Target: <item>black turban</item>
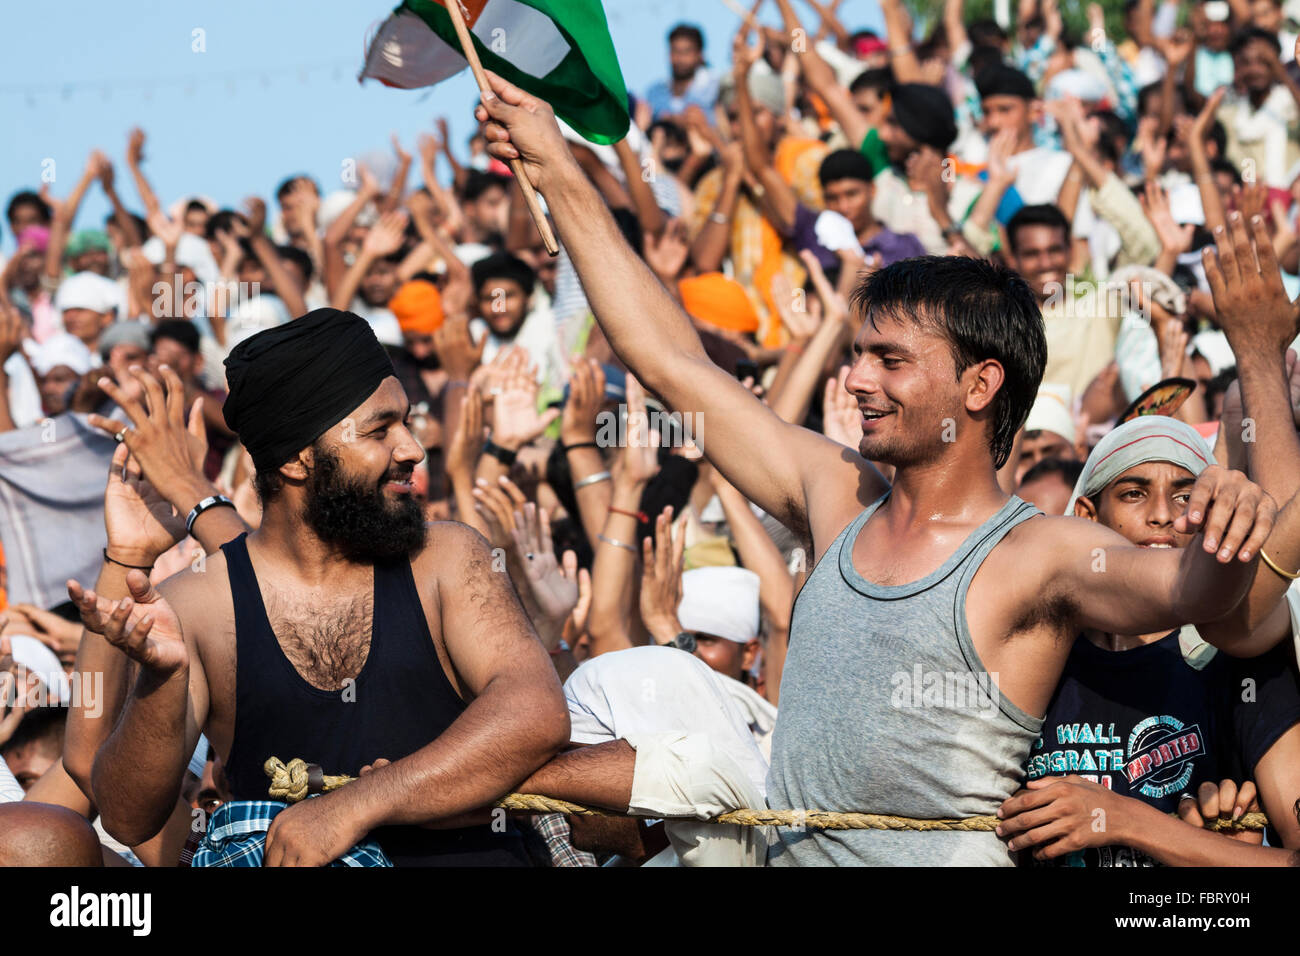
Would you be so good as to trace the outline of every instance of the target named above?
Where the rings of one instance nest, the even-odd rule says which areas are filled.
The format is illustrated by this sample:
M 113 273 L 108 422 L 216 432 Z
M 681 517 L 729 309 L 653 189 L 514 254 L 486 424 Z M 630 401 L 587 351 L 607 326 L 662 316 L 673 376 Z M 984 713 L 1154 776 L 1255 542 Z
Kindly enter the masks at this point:
M 228 426 L 237 433 L 259 472 L 272 471 L 288 461 L 362 404 L 394 370 L 386 350 L 378 341 L 368 322 L 354 313 L 323 307 L 278 327 L 259 332 L 237 345 L 225 361 L 229 391 L 222 413 Z
M 981 99 L 993 96 L 1012 96 L 1030 100 L 1037 98 L 1033 84 L 1025 73 L 1004 63 L 996 63 L 981 69 L 975 77 L 976 88 Z
M 930 146 L 941 152 L 945 152 L 957 136 L 953 105 L 947 93 L 938 87 L 925 84 L 907 83 L 897 85 L 891 92 L 892 111 L 894 119 L 906 134 L 918 143 Z

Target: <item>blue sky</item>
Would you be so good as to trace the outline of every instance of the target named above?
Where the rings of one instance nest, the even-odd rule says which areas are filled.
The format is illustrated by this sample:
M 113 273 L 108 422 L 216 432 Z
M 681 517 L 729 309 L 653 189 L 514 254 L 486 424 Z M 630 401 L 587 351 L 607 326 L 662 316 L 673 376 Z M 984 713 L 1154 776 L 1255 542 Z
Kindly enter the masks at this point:
M 52 192 L 61 198 L 75 185 L 91 148 L 104 149 L 116 166 L 119 193 L 130 209 L 141 209 L 123 162 L 127 130 L 138 124 L 148 133 L 145 168 L 163 204 L 197 191 L 229 206 L 254 191 L 268 199 L 283 176 L 305 170 L 330 190 L 338 186 L 343 161 L 375 149 L 388 151 L 390 133 L 399 132 L 408 151 L 437 115 L 448 116 L 455 149 L 463 155 L 476 93 L 468 71 L 430 90 L 402 91 L 356 82 L 367 32 L 393 8 L 393 0 L 195 0 L 171 2 L 69 0 L 61 5 L 5 4 L 6 37 L 0 57 L 0 114 L 5 120 L 7 146 L 0 153 L 0 191 L 6 201 L 18 188 L 39 186 L 43 169 L 53 169 Z M 666 31 L 681 19 L 699 24 L 706 34 L 706 53 L 724 62 L 738 19 L 720 0 L 605 0 L 606 13 L 628 87 L 639 92 L 667 72 Z M 842 16 L 849 28 L 879 24 L 879 8 L 873 0 L 846 0 Z M 82 227 L 101 224 L 109 207 L 93 185 L 77 222 Z M 775 4 L 768 4 L 762 19 L 776 23 Z M 0 248 L 14 247 L 6 226 Z M 204 52 L 196 52 L 195 30 L 200 30 Z M 810 9 L 800 7 L 807 24 L 815 22 Z

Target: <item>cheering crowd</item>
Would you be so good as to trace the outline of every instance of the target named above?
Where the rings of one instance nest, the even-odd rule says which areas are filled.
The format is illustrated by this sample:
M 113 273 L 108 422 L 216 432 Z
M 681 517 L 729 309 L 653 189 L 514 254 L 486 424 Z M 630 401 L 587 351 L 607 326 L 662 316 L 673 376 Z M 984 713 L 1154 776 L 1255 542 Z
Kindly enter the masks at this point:
M 525 93 L 494 77 L 463 152 L 444 121 L 333 189 L 299 174 L 229 207 L 196 193 L 164 205 L 150 184 L 144 131 L 127 136 L 131 199 L 99 150 L 70 189 L 13 192 L 0 283 L 0 603 L 0 863 L 7 865 L 900 865 L 1300 865 L 1300 362 L 1300 68 L 1290 7 L 1274 0 L 1126 1 L 1118 36 L 1095 3 L 1078 33 L 1051 0 L 1021 0 L 1010 31 L 950 0 L 923 36 L 899 0 L 881 0 L 884 34 L 846 28 L 835 3 L 758 2 L 722 57 L 690 23 L 668 32 L 669 78 L 631 96 L 628 137 L 609 147 L 586 142 Z M 996 814 L 997 830 L 912 832 L 705 824 L 722 811 L 766 807 L 950 819 Z M 509 792 L 552 796 L 632 815 L 594 818 L 493 808 Z M 562 248 L 547 255 L 517 175 L 540 192 Z M 112 206 L 101 228 L 78 213 L 91 189 Z

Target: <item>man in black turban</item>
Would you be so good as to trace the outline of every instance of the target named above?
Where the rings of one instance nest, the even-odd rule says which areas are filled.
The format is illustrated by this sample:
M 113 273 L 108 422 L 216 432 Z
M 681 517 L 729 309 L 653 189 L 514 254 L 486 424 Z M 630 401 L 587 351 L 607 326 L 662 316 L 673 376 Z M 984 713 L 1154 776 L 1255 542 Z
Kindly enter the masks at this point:
M 387 448 L 365 441 L 376 425 L 391 425 L 406 418 L 406 400 L 388 355 L 365 320 L 352 313 L 323 307 L 287 324 L 259 333 L 240 343 L 226 360 L 229 395 L 223 409 L 226 421 L 252 456 L 256 471 L 254 481 L 265 508 L 288 482 L 305 491 L 300 516 L 316 535 L 350 560 L 371 561 L 411 555 L 425 543 L 425 520 L 419 503 L 411 496 L 410 478 L 424 451 L 407 433 L 403 443 Z M 336 441 L 326 436 L 337 431 Z
M 526 865 L 528 858 L 517 830 L 488 827 L 488 807 L 569 742 L 568 710 L 555 671 L 505 574 L 495 572 L 489 544 L 475 531 L 454 522 L 425 523 L 408 481 L 424 452 L 405 425 L 410 403 L 367 322 L 353 313 L 322 309 L 241 342 L 226 362 L 230 389 L 223 413 L 253 457 L 263 512 L 257 531 L 234 538 L 206 559 L 205 574 L 179 573 L 154 590 L 143 573 L 131 571 L 126 579 L 135 603 L 128 620 L 103 598 L 82 619 L 140 665 L 141 677 L 94 764 L 94 791 L 107 827 L 131 846 L 150 838 L 171 813 L 187 761 L 202 730 L 220 754 L 233 798 L 213 815 L 207 833 L 240 832 L 234 851 L 264 854 L 264 865 L 322 865 L 338 859 L 398 864 Z M 361 777 L 350 785 L 282 809 L 266 803 L 268 780 L 262 765 L 271 757 L 300 758 L 328 773 Z M 204 842 L 194 860 L 217 865 L 233 848 Z M 435 831 L 418 825 L 451 818 L 457 825 Z

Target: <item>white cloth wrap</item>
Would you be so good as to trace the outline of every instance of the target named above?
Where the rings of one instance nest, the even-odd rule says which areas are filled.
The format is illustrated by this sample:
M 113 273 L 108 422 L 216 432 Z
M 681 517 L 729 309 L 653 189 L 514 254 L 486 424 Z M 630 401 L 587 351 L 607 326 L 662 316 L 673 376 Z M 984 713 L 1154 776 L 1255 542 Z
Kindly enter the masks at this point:
M 704 821 L 730 810 L 766 807 L 766 802 L 742 767 L 725 748 L 714 746 L 708 733 L 631 734 L 625 738 L 637 753 L 629 811 L 667 818 L 693 817 Z M 765 862 L 771 828 L 694 822 L 680 819 L 665 819 L 665 830 L 680 866 L 762 866 Z M 669 862 L 657 859 L 656 866 Z

